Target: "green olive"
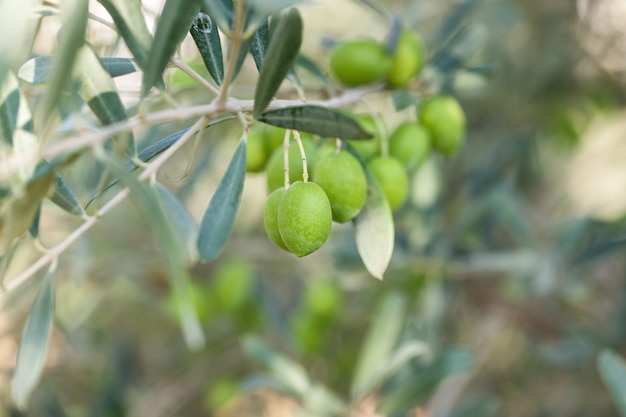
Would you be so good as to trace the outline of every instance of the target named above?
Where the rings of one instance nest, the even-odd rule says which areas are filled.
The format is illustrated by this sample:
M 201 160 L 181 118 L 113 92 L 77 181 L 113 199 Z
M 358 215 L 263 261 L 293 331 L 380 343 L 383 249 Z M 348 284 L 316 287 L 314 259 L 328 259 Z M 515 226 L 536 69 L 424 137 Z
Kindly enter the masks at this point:
M 399 37 L 396 51 L 392 58 L 391 68 L 387 78 L 388 85 L 394 88 L 405 87 L 409 84 L 411 80 L 422 68 L 424 63 L 425 51 L 423 42 L 417 34 L 409 31 L 403 31 Z
M 278 208 L 278 227 L 282 240 L 289 250 L 299 257 L 305 256 L 319 249 L 329 237 L 332 221 L 332 213 L 330 203 L 323 189 L 315 183 L 311 182 L 306 183 L 298 181 L 293 184 L 285 191 Z
M 407 171 L 402 162 L 392 157 L 384 157 L 380 156 L 373 159 L 368 163 L 368 167 L 376 178 L 389 203 L 392 210 L 395 210 L 402 206 L 407 199 L 409 186 L 409 180 Z
M 435 96 L 425 101 L 421 106 L 419 110 L 419 119 L 422 125 L 429 131 L 432 138 L 433 148 L 447 156 L 454 155 L 461 147 L 463 143 L 466 131 L 466 121 L 464 112 L 457 100 L 449 96 Z
M 357 86 L 371 84 L 383 80 L 387 75 L 391 67 L 391 59 L 387 54 L 383 45 L 371 39 L 345 41 L 340 44 L 332 51 L 330 61 L 330 67 L 331 71 L 340 83 L 347 86 Z
M 228 311 L 235 311 L 245 305 L 249 300 L 253 293 L 255 282 L 254 270 L 250 264 L 244 260 L 229 260 L 219 265 L 214 272 L 213 277 L 214 292 L 221 307 Z
M 247 135 L 247 148 L 246 171 L 254 173 L 262 171 L 267 161 L 268 153 L 266 147 L 264 131 L 260 128 L 254 127 L 250 129 Z
M 265 230 L 270 240 L 277 246 L 289 252 L 289 250 L 283 241 L 279 232 L 278 219 L 278 210 L 280 203 L 286 189 L 281 187 L 271 192 L 267 200 L 266 201 L 263 214 Z
M 418 124 L 413 122 L 404 122 L 397 126 L 389 138 L 389 154 L 404 163 L 408 170 L 413 170 L 422 163 L 430 151 L 431 147 L 431 140 L 429 132 L 424 128 Z
M 360 140 L 349 140 L 348 142 L 357 152 L 362 158 L 366 161 L 380 154 L 381 144 L 381 137 L 377 128 L 375 119 L 370 115 L 363 115 L 358 118 L 360 124 L 365 131 L 373 135 L 372 139 Z
M 284 186 L 284 152 L 282 147 L 278 147 L 271 155 L 266 165 L 266 175 L 268 191 L 270 192 L 276 189 Z M 290 183 L 303 180 L 303 175 L 302 158 L 297 143 L 293 142 L 289 148 L 289 175 Z M 310 140 L 302 139 L 304 149 L 307 160 L 307 168 L 311 176 L 317 149 L 316 145 Z
M 268 155 L 271 155 L 274 150 L 282 146 L 284 142 L 284 138 L 286 129 L 270 125 L 264 125 L 264 131 L 266 148 Z
M 313 179 L 326 193 L 331 205 L 333 221 L 343 223 L 355 218 L 364 206 L 367 194 L 367 183 L 365 174 L 359 162 L 353 155 L 346 151 L 342 151 L 338 153 L 330 153 L 316 163 Z

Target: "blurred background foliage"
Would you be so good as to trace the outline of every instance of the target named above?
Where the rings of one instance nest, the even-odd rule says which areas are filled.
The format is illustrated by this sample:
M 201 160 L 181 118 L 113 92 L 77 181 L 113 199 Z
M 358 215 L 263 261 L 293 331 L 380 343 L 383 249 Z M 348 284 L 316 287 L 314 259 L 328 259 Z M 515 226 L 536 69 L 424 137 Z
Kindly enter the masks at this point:
M 185 346 L 174 315 L 176 300 L 169 295 L 165 261 L 147 223 L 130 203 L 108 215 L 62 257 L 58 273 L 56 318 L 45 374 L 26 415 L 67 416 L 169 416 L 180 415 L 257 416 L 331 415 L 294 382 L 304 373 L 337 399 L 354 399 L 354 375 L 368 348 L 428 346 L 413 355 L 369 394 L 352 403 L 348 416 L 609 416 L 617 411 L 596 368 L 596 356 L 605 346 L 626 355 L 626 307 L 624 214 L 626 210 L 626 117 L 626 30 L 623 25 L 626 10 L 620 0 L 317 1 L 301 7 L 305 22 L 304 52 L 325 68 L 329 46 L 336 40 L 367 36 L 383 39 L 389 23 L 372 9 L 396 10 L 407 25 L 425 37 L 431 53 L 430 65 L 423 76 L 425 88 L 440 88 L 459 97 L 469 119 L 466 148 L 451 161 L 433 157 L 414 175 L 411 203 L 396 214 L 396 251 L 383 283 L 369 277 L 359 260 L 349 226 L 336 226 L 325 248 L 302 260 L 274 248 L 263 232 L 261 213 L 266 194 L 263 174 L 248 175 L 234 235 L 219 261 L 192 269 L 195 284 L 188 295 L 197 304 L 207 339 L 206 347 L 194 353 Z M 216 186 L 239 136 L 237 121 L 207 130 L 188 177 L 179 179 L 192 159 L 190 146 L 167 165 L 160 179 L 184 201 L 197 221 Z M 17 343 L 37 288 L 31 283 L 5 299 L 0 318 L 0 404 L 7 404 L 0 415 L 22 415 L 10 407 L 9 388 Z M 78 226 L 76 221 L 52 206 L 42 212 L 41 240 L 50 245 Z M 205 92 L 183 74 L 173 69 L 166 79 L 173 97 L 180 103 L 206 103 Z M 90 172 L 90 161 L 86 157 L 63 172 L 84 202 L 99 178 Z M 111 30 L 90 21 L 87 37 L 101 54 L 117 53 L 121 46 Z M 369 104 L 382 113 L 389 130 L 412 112 L 395 112 L 388 96 L 372 97 Z M 247 98 L 253 94 L 256 70 L 248 60 L 232 94 Z M 52 52 L 45 40 L 59 28 L 55 17 L 46 17 L 34 45 L 35 55 Z M 140 131 L 137 139 L 145 145 L 187 126 L 173 123 Z M 36 259 L 28 242 L 19 245 L 9 276 Z M 127 104 L 137 99 L 140 82 L 129 75 L 117 84 Z M 181 48 L 186 61 L 203 73 L 201 61 L 191 42 Z M 145 2 L 147 20 L 153 19 L 160 4 Z M 393 318 L 383 331 L 375 325 L 380 316 Z M 320 86 L 303 74 L 304 86 Z M 332 408 L 332 400 L 323 396 L 321 402 Z M 90 10 L 105 17 L 97 4 Z M 389 313 L 389 303 L 402 306 Z

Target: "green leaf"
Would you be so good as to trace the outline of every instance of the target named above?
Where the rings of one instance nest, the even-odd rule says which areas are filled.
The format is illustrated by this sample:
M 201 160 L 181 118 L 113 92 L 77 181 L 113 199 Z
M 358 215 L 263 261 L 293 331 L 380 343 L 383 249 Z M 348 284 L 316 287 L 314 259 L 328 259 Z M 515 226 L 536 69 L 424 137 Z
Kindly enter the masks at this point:
M 140 68 L 146 70 L 149 52 L 152 42 L 152 38 L 145 21 L 142 10 L 142 5 L 141 0 L 98 0 L 105 8 L 112 18 L 119 32 Z
M 178 240 L 178 246 L 184 249 L 187 264 L 193 263 L 197 258 L 196 241 L 198 232 L 196 224 L 191 216 L 180 200 L 169 191 L 169 190 L 159 183 L 154 183 L 153 187 L 161 204 L 165 214 L 175 233 Z
M 35 239 L 37 239 L 39 235 L 40 222 L 41 210 L 41 204 L 40 202 L 36 209 L 35 214 L 32 220 L 31 224 L 29 228 L 29 234 Z
M 33 0 L 23 0 L 19 1 L 0 1 L 0 51 L 2 51 L 2 59 L 0 59 L 0 83 L 1 85 L 6 75 L 11 69 L 15 68 L 24 57 L 26 51 L 30 50 L 29 42 L 33 39 L 35 35 L 36 25 L 33 25 L 33 9 L 41 2 Z
M 129 188 L 132 194 L 154 229 L 163 247 L 163 252 L 167 255 L 169 272 L 174 298 L 182 301 L 178 305 L 178 314 L 186 343 L 192 349 L 201 349 L 205 344 L 205 340 L 197 311 L 185 295 L 189 292 L 190 279 L 185 266 L 185 250 L 180 247 L 178 238 L 159 200 L 155 191 L 139 181 L 123 166 L 116 160 L 105 154 L 99 154 L 98 158 L 113 174 L 119 177 Z
M 5 144 L 8 148 L 13 146 L 13 138 L 15 131 L 19 128 L 28 120 L 30 120 L 30 113 L 24 96 L 19 88 L 19 83 L 13 74 L 8 72 L 4 81 L 0 86 L 0 147 Z
M 330 85 L 331 82 L 324 72 L 319 67 L 316 63 L 305 55 L 299 53 L 294 63 L 295 67 L 299 67 L 308 72 L 320 81 L 325 85 Z
M 0 234 L 4 234 L 5 241 L 10 242 L 14 239 L 24 234 L 29 228 L 40 204 L 48 192 L 55 178 L 53 172 L 47 164 L 39 164 L 32 178 L 21 188 L 15 189 L 11 199 L 3 204 L 0 210 Z
M 612 398 L 621 416 L 626 417 L 626 363 L 621 357 L 611 350 L 603 349 L 598 356 L 597 364 L 600 375 Z
M 65 181 L 59 174 L 55 174 L 55 183 L 54 191 L 49 195 L 49 199 L 58 206 L 69 213 L 79 216 L 83 216 L 85 213 L 78 199 Z
M 266 15 L 268 16 L 279 12 L 282 10 L 295 5 L 303 3 L 303 0 L 249 0 L 249 5 L 257 11 L 257 13 Z
M 154 37 L 154 41 L 149 53 L 141 90 L 142 97 L 146 97 L 151 88 L 156 85 L 161 81 L 163 73 L 170 59 L 173 55 L 177 47 L 183 40 L 200 8 L 200 0 L 166 0 L 161 14 L 158 21 Z
M 205 212 L 200 225 L 197 247 L 202 260 L 211 261 L 218 257 L 225 245 L 233 227 L 240 203 L 244 183 L 246 168 L 246 140 L 241 140 L 228 167 L 217 188 Z
M 365 205 L 359 214 L 353 221 L 355 238 L 358 252 L 365 266 L 371 275 L 382 280 L 393 253 L 395 234 L 394 224 L 392 212 L 388 202 L 376 179 L 369 169 L 363 164 L 368 184 L 368 191 Z M 354 150 L 348 147 L 352 153 L 356 155 Z
M 196 15 L 191 26 L 190 31 L 207 69 L 214 80 L 218 85 L 222 84 L 224 75 L 223 60 L 221 43 L 217 27 L 212 21 L 208 14 L 201 12 Z
M 394 108 L 396 111 L 400 111 L 416 105 L 417 101 L 417 97 L 413 93 L 408 90 L 404 89 L 398 89 L 391 92 L 391 97 Z
M 377 411 L 384 415 L 404 415 L 416 406 L 424 403 L 432 394 L 440 383 L 451 376 L 458 373 L 467 372 L 473 365 L 473 359 L 471 355 L 467 350 L 456 348 L 452 348 L 445 351 L 436 358 L 436 360 L 423 369 L 418 372 L 412 372 L 408 377 L 389 387 L 388 391 L 382 393 L 381 398 L 382 400 Z
M 52 66 L 48 89 L 41 105 L 41 112 L 40 114 L 44 121 L 44 129 L 48 128 L 47 124 L 53 111 L 57 108 L 61 95 L 71 78 L 76 58 L 80 49 L 84 43 L 85 39 L 85 33 L 88 16 L 88 0 L 66 0 L 61 3 L 61 28 L 59 36 L 59 44 L 58 53 L 55 58 Z
M 30 397 L 40 378 L 44 367 L 54 314 L 55 304 L 54 282 L 53 271 L 49 270 L 34 302 L 21 338 L 17 355 L 16 367 L 12 382 L 12 394 L 15 402 L 19 409 L 24 410 Z
M 234 16 L 233 4 L 232 0 L 202 0 L 202 9 L 210 16 L 212 21 L 216 23 L 225 34 L 230 35 Z
M 77 71 L 81 84 L 80 91 L 81 95 L 90 108 L 104 126 L 127 120 L 126 110 L 117 92 L 116 84 L 102 65 L 94 51 L 89 46 L 85 45 L 80 51 L 77 58 Z M 130 157 L 134 156 L 136 152 L 134 138 L 132 132 L 116 135 L 114 141 L 115 153 L 118 155 L 126 155 Z
M 389 362 L 391 353 L 399 337 L 406 312 L 407 300 L 402 294 L 394 292 L 386 295 L 374 316 L 375 320 L 369 331 L 361 351 L 351 389 L 353 399 L 358 399 L 368 394 L 371 389 L 380 381 L 381 367 Z
M 305 371 L 301 366 L 289 359 L 279 354 L 266 345 L 257 338 L 252 336 L 245 336 L 242 342 L 244 351 L 266 370 L 290 392 L 301 397 L 305 395 L 311 387 L 311 382 Z
M 241 45 L 238 54 L 233 73 L 232 79 L 233 81 L 236 79 L 242 68 L 249 51 L 251 39 L 246 39 Z
M 357 120 L 352 116 L 341 111 L 320 106 L 312 105 L 301 105 L 266 111 L 257 120 L 272 125 L 319 135 L 323 137 L 338 138 L 347 140 L 360 139 L 367 139 L 373 137 L 370 133 L 364 130 Z
M 300 49 L 302 38 L 303 25 L 301 17 L 297 9 L 292 8 L 281 18 L 270 41 L 262 68 L 259 77 L 255 94 L 255 99 L 253 111 L 253 117 L 259 118 L 270 102 L 286 76 L 294 61 Z
M 18 72 L 18 77 L 24 81 L 33 84 L 39 84 L 47 82 L 55 57 L 50 55 L 45 56 L 41 56 L 30 59 L 21 66 Z M 136 72 L 138 68 L 134 61 L 130 58 L 114 57 L 99 57 L 100 62 L 111 77 L 116 77 Z
M 260 26 L 254 34 L 251 39 L 250 48 L 250 52 L 255 62 L 256 66 L 259 71 L 261 70 L 268 46 L 269 42 L 269 25 L 267 21 Z

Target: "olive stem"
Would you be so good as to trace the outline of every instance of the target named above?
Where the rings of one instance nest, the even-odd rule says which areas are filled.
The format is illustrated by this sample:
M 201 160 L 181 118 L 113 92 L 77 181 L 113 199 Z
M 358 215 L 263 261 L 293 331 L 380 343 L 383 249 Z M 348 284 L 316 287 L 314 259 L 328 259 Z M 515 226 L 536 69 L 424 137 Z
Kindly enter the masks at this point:
M 307 160 L 305 152 L 299 132 L 297 130 L 293 130 L 294 137 L 297 144 L 299 148 L 302 161 L 303 172 L 302 177 L 303 175 L 303 182 L 307 184 L 309 175 L 308 176 Z
M 335 154 L 339 154 L 342 148 L 342 143 L 341 139 L 336 139 L 336 143 Z
M 287 129 L 285 132 L 283 144 L 284 160 L 284 185 L 285 189 L 289 188 L 290 184 L 289 171 L 289 142 L 290 138 L 291 130 Z
M 47 250 L 45 254 L 27 268 L 4 285 L 0 292 L 0 300 L 7 294 L 34 276 L 35 274 L 46 266 L 52 263 L 66 250 L 84 234 L 96 224 L 100 217 L 109 212 L 127 198 L 130 194 L 130 190 L 127 186 L 114 196 L 106 203 L 102 206 L 96 215 L 89 217 L 69 235 L 59 243 L 53 247 Z M 143 180 L 150 179 L 159 169 L 159 168 L 206 124 L 206 118 L 201 116 L 178 141 L 150 162 L 146 168 L 139 176 L 139 180 Z
M 223 108 L 226 104 L 228 100 L 230 87 L 235 70 L 237 60 L 242 43 L 244 39 L 243 27 L 244 9 L 244 4 L 245 0 L 239 0 L 235 2 L 235 13 L 231 38 L 228 61 L 222 85 L 218 96 L 215 101 L 218 108 Z
M 176 67 L 184 72 L 206 89 L 218 97 L 220 93 L 220 89 L 219 89 L 210 83 L 203 77 L 195 71 L 179 58 L 174 56 L 171 61 Z

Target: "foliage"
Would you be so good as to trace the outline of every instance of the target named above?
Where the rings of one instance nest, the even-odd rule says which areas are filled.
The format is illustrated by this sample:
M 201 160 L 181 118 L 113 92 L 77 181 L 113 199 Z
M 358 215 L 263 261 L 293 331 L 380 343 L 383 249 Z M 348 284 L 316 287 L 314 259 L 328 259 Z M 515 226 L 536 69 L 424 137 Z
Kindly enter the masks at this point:
M 623 359 L 605 346 L 624 352 L 622 260 L 612 255 L 624 251 L 623 220 L 581 219 L 571 207 L 555 209 L 553 176 L 576 149 L 593 115 L 619 107 L 620 96 L 609 91 L 616 78 L 600 72 L 577 84 L 574 61 L 588 59 L 577 54 L 576 42 L 544 21 L 572 21 L 555 7 L 512 0 L 441 2 L 429 9 L 425 2 L 347 1 L 326 8 L 339 19 L 353 20 L 346 7 L 354 8 L 364 19 L 336 33 L 313 15 L 315 6 L 298 0 L 165 0 L 150 29 L 151 5 L 140 0 L 64 0 L 57 2 L 8 1 L 0 5 L 0 20 L 15 31 L 1 38 L 0 83 L 0 301 L 19 349 L 11 351 L 11 388 L 0 392 L 8 412 L 38 415 L 257 415 L 260 403 L 268 416 L 273 406 L 312 416 L 388 415 L 554 415 L 623 413 Z M 291 186 L 290 172 L 298 171 L 297 180 L 316 182 L 316 168 L 330 155 L 349 155 L 359 178 L 366 178 L 367 195 L 327 231 L 335 196 L 319 187 Z M 265 173 L 274 157 L 289 198 L 273 201 L 267 233 L 264 229 Z M 61 22 L 54 46 L 41 43 L 53 22 Z M 348 177 L 324 179 L 327 190 Z M 93 34 L 104 27 L 113 37 L 103 40 Z M 297 204 L 313 197 L 304 190 L 315 188 L 315 204 Z M 124 91 L 124 80 L 132 80 L 133 94 Z M 568 55 L 549 60 L 557 49 Z M 518 391 L 534 401 L 519 402 Z M 314 209 L 324 207 L 324 220 Z

